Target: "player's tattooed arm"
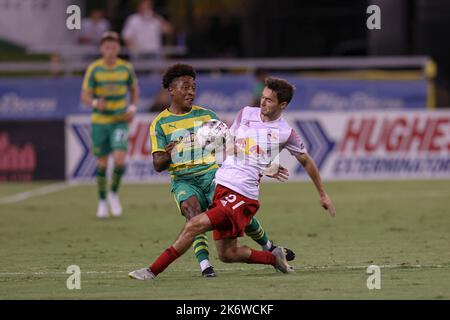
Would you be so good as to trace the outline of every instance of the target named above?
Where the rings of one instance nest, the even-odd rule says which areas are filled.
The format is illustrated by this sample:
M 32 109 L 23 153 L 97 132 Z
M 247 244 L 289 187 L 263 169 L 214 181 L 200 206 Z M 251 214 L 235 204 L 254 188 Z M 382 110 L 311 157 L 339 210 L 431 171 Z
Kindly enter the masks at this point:
M 176 142 L 171 142 L 165 147 L 165 151 L 160 151 L 153 153 L 153 162 L 154 168 L 157 172 L 161 172 L 165 170 L 169 167 L 171 160 L 171 153 L 176 144 Z
M 333 203 L 331 199 L 326 192 L 325 192 L 320 174 L 314 160 L 306 153 L 303 153 L 296 155 L 296 159 L 300 162 L 312 180 L 319 194 L 320 198 L 320 203 L 323 208 L 327 210 L 333 218 L 336 214 L 336 210 Z

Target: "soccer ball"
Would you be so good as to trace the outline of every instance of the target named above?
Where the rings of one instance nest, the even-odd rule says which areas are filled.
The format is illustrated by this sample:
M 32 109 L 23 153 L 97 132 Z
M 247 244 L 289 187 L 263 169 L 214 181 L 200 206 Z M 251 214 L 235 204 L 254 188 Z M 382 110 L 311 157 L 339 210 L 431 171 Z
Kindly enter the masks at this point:
M 217 119 L 213 119 L 204 122 L 196 131 L 196 137 L 197 141 L 202 148 L 214 149 L 215 148 L 222 145 L 225 141 L 228 134 L 228 129 L 227 125 L 223 122 Z

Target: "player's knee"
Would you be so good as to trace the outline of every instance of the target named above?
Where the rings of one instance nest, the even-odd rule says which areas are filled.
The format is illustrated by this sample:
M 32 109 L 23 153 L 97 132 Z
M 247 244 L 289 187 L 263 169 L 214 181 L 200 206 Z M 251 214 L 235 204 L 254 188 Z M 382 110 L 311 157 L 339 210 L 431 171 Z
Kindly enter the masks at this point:
M 125 165 L 125 161 L 123 160 L 115 160 L 114 163 L 115 167 L 124 167 Z
M 104 169 L 106 169 L 107 165 L 107 158 L 105 157 L 101 157 L 97 159 L 97 167 Z
M 236 257 L 233 250 L 227 249 L 229 250 L 225 250 L 218 252 L 218 254 L 219 260 L 225 263 L 231 263 L 235 261 L 236 259 Z
M 198 230 L 200 229 L 198 224 L 197 219 L 192 219 L 188 221 L 187 221 L 184 228 L 184 232 L 185 236 L 189 238 L 193 238 L 199 234 L 202 233 Z
M 125 165 L 125 159 L 121 157 L 115 157 L 114 160 L 114 165 L 117 167 L 124 167 Z
M 181 203 L 180 208 L 184 216 L 189 220 L 192 218 L 191 215 L 191 206 L 185 201 Z
M 201 213 L 201 209 L 198 207 L 187 201 L 185 201 L 181 203 L 181 210 L 184 216 L 189 220 Z
M 225 252 L 221 252 L 219 253 L 218 254 L 219 260 L 225 263 L 231 263 L 230 256 Z

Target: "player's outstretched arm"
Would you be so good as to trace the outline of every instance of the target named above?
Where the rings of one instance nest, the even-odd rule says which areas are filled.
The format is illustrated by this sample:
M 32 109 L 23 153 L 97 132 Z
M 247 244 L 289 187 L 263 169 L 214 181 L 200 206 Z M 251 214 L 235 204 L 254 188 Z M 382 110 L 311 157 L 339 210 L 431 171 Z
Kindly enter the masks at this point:
M 169 167 L 171 159 L 171 153 L 176 144 L 175 142 L 171 142 L 165 147 L 165 151 L 159 151 L 155 152 L 152 154 L 153 158 L 153 162 L 154 168 L 157 172 L 161 172 L 165 170 Z
M 296 154 L 296 159 L 300 162 L 312 180 L 320 196 L 320 203 L 322 207 L 328 210 L 329 213 L 333 218 L 336 214 L 336 210 L 333 204 L 331 199 L 328 195 L 324 190 L 322 180 L 318 169 L 313 159 L 306 153 L 302 153 L 297 155 Z

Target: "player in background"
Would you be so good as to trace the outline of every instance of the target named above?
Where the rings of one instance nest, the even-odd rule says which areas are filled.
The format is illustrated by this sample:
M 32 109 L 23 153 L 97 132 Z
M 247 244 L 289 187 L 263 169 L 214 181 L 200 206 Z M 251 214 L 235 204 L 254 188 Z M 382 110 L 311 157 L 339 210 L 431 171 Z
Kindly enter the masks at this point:
M 152 279 L 167 268 L 171 263 L 185 252 L 193 242 L 196 236 L 210 230 L 214 230 L 214 237 L 219 258 L 224 262 L 236 262 L 271 265 L 284 273 L 294 272 L 293 268 L 287 263 L 285 249 L 279 246 L 271 252 L 265 251 L 258 251 L 245 246 L 238 245 L 237 238 L 242 236 L 245 228 L 256 213 L 259 207 L 259 185 L 260 179 L 266 169 L 272 166 L 281 167 L 273 163 L 282 149 L 287 149 L 302 165 L 312 180 L 319 194 L 320 204 L 329 211 L 330 216 L 335 216 L 336 211 L 330 198 L 325 191 L 315 162 L 308 154 L 299 136 L 282 117 L 282 113 L 288 105 L 292 98 L 294 89 L 287 81 L 280 79 L 268 78 L 265 83 L 259 108 L 246 107 L 240 111 L 230 129 L 230 134 L 235 137 L 232 148 L 227 147 L 227 156 L 223 164 L 218 170 L 216 176 L 216 186 L 213 203 L 209 210 L 194 217 L 187 221 L 182 231 L 174 243 L 159 256 L 149 267 L 136 270 L 129 273 L 129 277 L 140 280 Z
M 97 158 L 97 167 L 96 172 L 99 202 L 96 214 L 98 218 L 105 218 L 109 216 L 108 203 L 114 216 L 121 216 L 122 208 L 118 195 L 121 178 L 125 169 L 125 160 L 128 143 L 128 124 L 133 118 L 136 112 L 139 94 L 137 79 L 132 65 L 128 62 L 118 58 L 120 47 L 120 40 L 117 32 L 106 32 L 101 39 L 100 50 L 102 57 L 89 65 L 85 75 L 82 87 L 81 100 L 87 105 L 92 106 L 92 114 L 91 118 L 92 126 L 91 136 L 92 142 L 92 152 Z M 106 177 L 108 157 L 112 152 L 114 159 L 114 167 L 110 189 L 107 193 L 107 181 Z M 128 100 L 128 94 L 130 94 L 130 104 Z
M 171 190 L 181 214 L 188 220 L 207 210 L 212 202 L 215 186 L 215 175 L 218 167 L 214 154 L 207 154 L 194 143 L 194 130 L 205 121 L 212 119 L 218 119 L 216 113 L 208 109 L 193 105 L 196 91 L 196 72 L 190 65 L 176 64 L 167 69 L 163 77 L 163 88 L 168 89 L 171 99 L 171 104 L 154 119 L 150 128 L 154 169 L 159 172 L 166 170 L 171 174 Z M 200 233 L 195 238 L 193 243 L 194 251 L 204 277 L 212 277 L 216 276 L 213 268 L 210 264 L 208 242 L 206 234 Z M 251 219 L 244 232 L 265 249 L 269 251 L 276 249 L 257 219 Z M 290 260 L 294 259 L 295 254 L 288 249 Z

